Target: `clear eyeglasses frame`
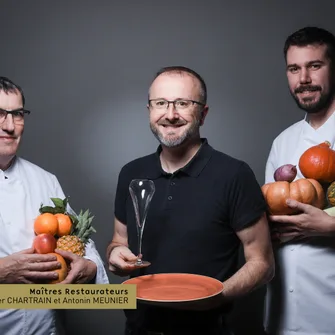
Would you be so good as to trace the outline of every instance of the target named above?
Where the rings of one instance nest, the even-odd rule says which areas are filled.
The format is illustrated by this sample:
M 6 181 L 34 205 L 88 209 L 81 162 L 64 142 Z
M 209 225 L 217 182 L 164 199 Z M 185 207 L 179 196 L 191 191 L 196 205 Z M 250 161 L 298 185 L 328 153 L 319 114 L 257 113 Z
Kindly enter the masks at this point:
M 0 108 L 0 124 L 2 124 L 6 119 L 8 115 L 8 114 L 12 115 L 13 121 L 15 124 L 22 124 L 24 123 L 24 119 L 26 114 L 29 115 L 31 112 L 22 108 L 16 110 L 8 111 Z
M 178 99 L 171 101 L 164 99 L 160 98 L 158 99 L 150 99 L 149 101 L 149 105 L 152 109 L 157 110 L 166 110 L 169 108 L 170 104 L 173 104 L 174 109 L 177 110 L 186 110 L 188 109 L 195 104 L 202 106 L 206 105 L 198 101 L 186 99 Z

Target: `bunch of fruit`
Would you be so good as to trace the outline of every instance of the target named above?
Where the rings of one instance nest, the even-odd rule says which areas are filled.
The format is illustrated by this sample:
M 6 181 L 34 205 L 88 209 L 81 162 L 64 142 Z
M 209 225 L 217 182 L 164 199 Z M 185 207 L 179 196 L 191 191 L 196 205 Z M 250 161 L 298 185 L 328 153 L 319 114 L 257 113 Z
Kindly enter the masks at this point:
M 317 145 L 313 146 L 308 149 L 301 155 L 298 165 L 301 172 L 304 178 L 296 180 L 297 170 L 296 166 L 290 164 L 286 164 L 280 167 L 275 171 L 274 176 L 275 182 L 269 183 L 262 186 L 262 190 L 267 203 L 270 214 L 279 215 L 285 215 L 296 214 L 298 211 L 289 207 L 286 203 L 286 199 L 290 198 L 316 207 L 322 209 L 330 215 L 335 217 L 335 151 L 330 148 L 330 143 L 327 141 Z
M 56 283 L 64 280 L 68 272 L 68 266 L 63 257 L 55 252 L 55 249 L 63 250 L 71 252 L 81 257 L 85 256 L 85 247 L 92 233 L 96 232 L 92 225 L 93 217 L 89 211 L 90 210 L 80 211 L 79 215 L 70 214 L 67 210 L 68 198 L 63 199 L 57 198 L 50 198 L 54 205 L 55 206 L 44 206 L 41 204 L 38 217 L 34 220 L 34 231 L 36 236 L 33 242 L 33 246 L 36 253 L 43 254 L 54 254 L 62 265 L 61 269 L 57 270 L 60 277 L 56 280 L 49 283 Z

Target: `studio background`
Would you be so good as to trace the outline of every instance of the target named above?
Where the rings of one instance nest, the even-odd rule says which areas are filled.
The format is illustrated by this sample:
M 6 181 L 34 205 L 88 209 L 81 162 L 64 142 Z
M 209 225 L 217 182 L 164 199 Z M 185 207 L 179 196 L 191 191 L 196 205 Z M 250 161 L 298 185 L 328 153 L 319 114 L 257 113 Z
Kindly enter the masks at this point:
M 104 0 L 90 1 L 1 0 L 0 5 L 0 61 L 0 75 L 7 76 L 23 87 L 27 99 L 26 108 L 32 111 L 26 122 L 25 132 L 20 155 L 57 175 L 75 210 L 88 208 L 94 213 L 97 232 L 93 237 L 104 260 L 106 247 L 112 236 L 114 201 L 118 173 L 123 165 L 132 159 L 154 152 L 158 144 L 150 131 L 146 106 L 148 88 L 155 73 L 160 67 L 174 65 L 187 66 L 199 72 L 207 82 L 209 113 L 200 134 L 215 148 L 247 162 L 255 173 L 259 183 L 263 185 L 265 165 L 272 141 L 285 128 L 303 117 L 290 96 L 287 86 L 282 45 L 289 34 L 305 25 L 316 25 L 335 32 L 334 1 L 213 1 L 175 0 L 111 1 Z M 68 334 L 122 335 L 124 321 L 123 312 L 116 310 L 97 310 L 75 311 L 68 311 Z M 262 335 L 263 288 L 237 302 L 234 313 L 229 318 L 236 335 Z M 109 273 L 110 283 L 121 283 L 121 279 Z

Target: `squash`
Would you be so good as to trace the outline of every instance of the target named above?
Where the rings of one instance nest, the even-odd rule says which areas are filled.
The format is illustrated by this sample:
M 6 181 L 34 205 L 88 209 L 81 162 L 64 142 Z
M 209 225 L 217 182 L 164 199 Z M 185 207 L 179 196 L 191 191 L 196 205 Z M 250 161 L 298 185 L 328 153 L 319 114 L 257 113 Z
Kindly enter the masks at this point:
M 334 206 L 335 206 L 335 181 L 334 181 L 328 186 L 326 195 L 327 199 L 329 205 Z
M 290 198 L 300 202 L 314 206 L 321 209 L 325 208 L 325 193 L 320 183 L 313 179 L 306 179 L 302 178 L 290 183 L 286 181 L 279 181 L 265 184 L 261 188 L 268 207 L 269 213 L 273 215 L 286 215 L 297 214 L 299 210 L 290 208 L 286 203 L 286 199 Z
M 335 179 L 335 151 L 330 148 L 330 143 L 327 141 L 312 147 L 306 150 L 301 156 L 299 160 L 299 168 L 301 172 L 305 178 L 315 179 L 321 183 L 332 183 Z

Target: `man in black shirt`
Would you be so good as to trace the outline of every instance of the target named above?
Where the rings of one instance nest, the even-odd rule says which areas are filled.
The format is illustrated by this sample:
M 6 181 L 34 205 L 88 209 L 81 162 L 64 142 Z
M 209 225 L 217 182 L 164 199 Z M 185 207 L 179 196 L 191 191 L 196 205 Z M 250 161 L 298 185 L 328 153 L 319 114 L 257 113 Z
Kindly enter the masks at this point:
M 205 138 L 201 138 L 199 130 L 208 112 L 206 101 L 206 86 L 203 80 L 196 72 L 184 67 L 168 67 L 161 70 L 156 76 L 150 88 L 148 106 L 151 130 L 160 143 L 156 153 L 135 160 L 125 165 L 120 172 L 115 201 L 115 222 L 113 239 L 107 250 L 110 271 L 121 276 L 136 276 L 157 273 L 191 273 L 209 276 L 224 282 L 224 291 L 217 301 L 191 304 L 183 310 L 154 307 L 139 304 L 137 309 L 125 311 L 127 318 L 126 335 L 159 334 L 169 335 L 184 334 L 224 335 L 230 333 L 221 317 L 230 310 L 233 299 L 248 293 L 271 280 L 274 273 L 274 264 L 271 244 L 265 211 L 266 207 L 260 188 L 252 171 L 246 163 L 213 149 Z M 137 234 L 134 211 L 128 187 L 132 179 L 140 178 L 152 179 L 156 189 L 145 224 L 142 252 L 143 258 L 152 264 L 147 267 L 137 267 L 130 264 L 137 259 Z M 242 242 L 246 263 L 238 270 L 238 249 Z

